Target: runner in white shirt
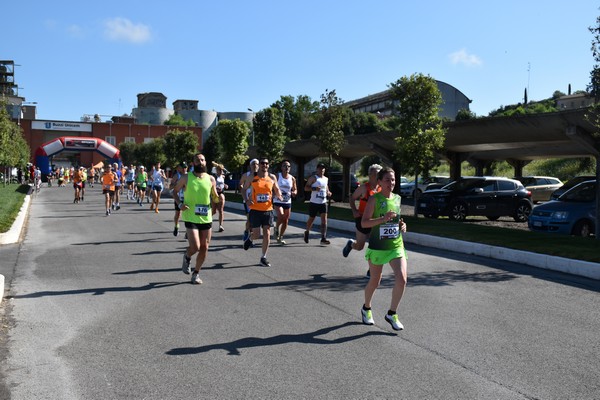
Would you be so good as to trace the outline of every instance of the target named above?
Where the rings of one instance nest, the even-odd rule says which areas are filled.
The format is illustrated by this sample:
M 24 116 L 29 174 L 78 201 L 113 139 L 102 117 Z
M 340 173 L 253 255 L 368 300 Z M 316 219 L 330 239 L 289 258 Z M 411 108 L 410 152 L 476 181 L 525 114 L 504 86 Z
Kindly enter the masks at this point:
M 225 167 L 221 164 L 217 163 L 213 161 L 213 166 L 216 171 L 215 176 L 216 186 L 216 190 L 219 197 L 219 203 L 212 203 L 212 210 L 213 216 L 217 211 L 219 214 L 219 228 L 218 232 L 223 232 L 224 210 L 225 201 L 224 190 L 229 188 L 225 183 Z
M 154 209 L 155 213 L 159 213 L 159 208 L 160 198 L 162 191 L 164 187 L 164 183 L 167 179 L 164 171 L 160 168 L 161 166 L 160 162 L 158 162 L 155 169 L 152 174 L 151 181 L 152 179 L 152 203 L 150 207 L 151 210 Z
M 277 214 L 277 219 L 275 229 L 275 238 L 279 244 L 285 245 L 287 243 L 283 240 L 283 236 L 288 225 L 291 212 L 292 198 L 296 196 L 297 192 L 297 186 L 296 179 L 290 173 L 291 164 L 289 160 L 283 160 L 281 164 L 281 172 L 277 174 L 278 180 L 278 185 L 281 191 L 282 199 L 273 199 L 273 206 Z

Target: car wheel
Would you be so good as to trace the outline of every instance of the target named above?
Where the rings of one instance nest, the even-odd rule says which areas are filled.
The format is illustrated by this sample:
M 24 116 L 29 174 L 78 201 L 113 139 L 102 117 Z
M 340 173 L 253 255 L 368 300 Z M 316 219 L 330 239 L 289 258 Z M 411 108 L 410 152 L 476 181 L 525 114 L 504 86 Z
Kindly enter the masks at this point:
M 457 202 L 452 204 L 450 214 L 450 218 L 456 221 L 463 221 L 466 219 L 467 213 L 467 209 L 466 204 L 465 204 L 461 202 Z
M 491 221 L 495 221 L 499 219 L 499 216 L 487 216 L 487 219 Z
M 577 236 L 586 237 L 590 236 L 593 231 L 592 226 L 590 222 L 586 220 L 582 220 L 584 221 L 578 221 L 573 228 L 571 234 Z
M 515 221 L 520 222 L 526 222 L 528 219 L 531 212 L 532 208 L 530 204 L 526 202 L 521 202 L 517 207 L 514 217 L 513 217 Z

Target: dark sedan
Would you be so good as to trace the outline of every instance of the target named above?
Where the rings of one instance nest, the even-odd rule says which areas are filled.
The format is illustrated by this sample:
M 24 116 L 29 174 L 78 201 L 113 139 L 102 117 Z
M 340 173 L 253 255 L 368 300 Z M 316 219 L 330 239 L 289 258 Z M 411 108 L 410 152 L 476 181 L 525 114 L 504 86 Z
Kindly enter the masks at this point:
M 420 197 L 417 209 L 418 213 L 430 218 L 436 218 L 440 216 L 447 216 L 456 221 L 463 221 L 468 216 L 485 216 L 491 220 L 496 220 L 502 216 L 511 216 L 518 222 L 526 222 L 533 206 L 531 199 L 531 193 L 518 181 L 512 179 L 492 177 L 470 177 L 460 179 L 447 185 L 443 188 L 424 192 Z

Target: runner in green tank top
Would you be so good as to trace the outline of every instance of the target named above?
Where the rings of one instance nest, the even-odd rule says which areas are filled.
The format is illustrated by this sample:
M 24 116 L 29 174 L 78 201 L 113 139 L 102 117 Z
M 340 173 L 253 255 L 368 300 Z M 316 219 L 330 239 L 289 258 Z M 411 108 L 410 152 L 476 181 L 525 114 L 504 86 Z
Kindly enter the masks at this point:
M 205 157 L 201 154 L 196 154 L 193 159 L 193 170 L 185 176 L 178 180 L 173 190 L 175 194 L 184 188 L 184 201 L 181 202 L 179 196 L 174 196 L 175 205 L 182 211 L 182 218 L 185 224 L 189 246 L 183 256 L 182 271 L 187 274 L 191 274 L 190 262 L 193 255 L 197 253 L 195 268 L 191 280 L 193 284 L 202 284 L 199 273 L 203 263 L 206 258 L 212 233 L 212 220 L 211 201 L 218 204 L 219 200 L 216 190 L 216 183 L 214 177 L 207 173 Z
M 393 193 L 395 182 L 395 174 L 392 168 L 384 168 L 378 172 L 378 183 L 381 188 L 380 192 L 373 195 L 369 199 L 362 217 L 361 223 L 364 228 L 372 228 L 369 240 L 369 246 L 365 254 L 365 258 L 369 263 L 370 279 L 364 291 L 364 304 L 361 311 L 363 323 L 370 325 L 374 324 L 371 308 L 371 302 L 374 294 L 380 283 L 384 264 L 389 263 L 394 273 L 395 278 L 390 307 L 384 319 L 391 325 L 394 330 L 400 330 L 404 328 L 397 316 L 397 310 L 405 289 L 407 278 L 407 261 L 401 233 L 406 232 L 406 225 L 400 217 L 400 196 Z

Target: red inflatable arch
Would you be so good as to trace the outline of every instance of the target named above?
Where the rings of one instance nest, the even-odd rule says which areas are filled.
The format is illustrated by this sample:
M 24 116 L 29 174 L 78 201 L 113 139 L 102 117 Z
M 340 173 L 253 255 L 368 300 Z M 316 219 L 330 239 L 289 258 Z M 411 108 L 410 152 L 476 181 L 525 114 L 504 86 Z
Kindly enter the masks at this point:
M 90 137 L 70 137 L 66 136 L 55 139 L 40 146 L 36 151 L 35 155 L 50 157 L 64 150 L 91 151 L 96 151 L 111 159 L 120 159 L 120 153 L 119 149 L 102 139 Z
M 118 162 L 120 165 L 120 153 L 119 149 L 102 139 L 90 137 L 70 137 L 66 136 L 55 139 L 44 144 L 37 149 L 35 153 L 35 162 L 42 172 L 42 180 L 44 176 L 50 174 L 52 170 L 50 163 L 50 157 L 65 150 L 86 151 L 97 151 L 106 157 L 110 159 L 110 162 Z

